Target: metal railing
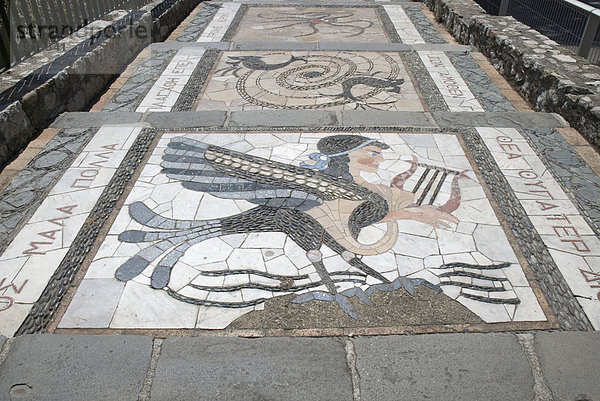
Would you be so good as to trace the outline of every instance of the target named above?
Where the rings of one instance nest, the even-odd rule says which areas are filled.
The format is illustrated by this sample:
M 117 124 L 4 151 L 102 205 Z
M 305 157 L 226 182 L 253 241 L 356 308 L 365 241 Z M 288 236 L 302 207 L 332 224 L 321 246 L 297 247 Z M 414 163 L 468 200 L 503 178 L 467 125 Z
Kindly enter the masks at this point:
M 127 10 L 137 10 L 151 2 L 150 0 L 10 0 L 0 0 L 0 72 L 26 59 L 36 53 L 50 46 L 83 27 L 112 11 L 120 9 Z
M 600 9 L 596 8 L 577 0 L 475 0 L 488 14 L 501 16 L 509 15 L 543 34 L 558 43 L 595 64 L 600 64 Z

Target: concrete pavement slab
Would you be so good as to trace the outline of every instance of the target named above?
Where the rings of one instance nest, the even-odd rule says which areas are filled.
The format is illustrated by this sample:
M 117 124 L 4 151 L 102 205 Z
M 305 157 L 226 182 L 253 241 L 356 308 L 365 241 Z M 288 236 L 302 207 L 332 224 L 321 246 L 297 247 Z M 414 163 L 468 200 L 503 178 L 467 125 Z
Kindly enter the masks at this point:
M 136 400 L 143 384 L 150 361 L 152 346 L 152 338 L 142 336 L 109 336 L 33 335 L 19 337 L 12 344 L 4 363 L 0 367 L 0 399 L 5 400 L 24 399 L 33 400 Z
M 246 400 L 304 400 L 352 400 L 352 391 L 350 371 L 347 365 L 343 341 L 334 338 L 320 339 L 279 338 L 245 339 L 221 338 L 170 338 L 165 340 L 157 367 L 151 395 L 153 400 L 225 400 L 229 401 Z
M 223 111 L 205 111 L 201 112 L 154 112 L 149 114 L 143 121 L 150 123 L 152 127 L 158 128 L 191 127 L 205 127 L 216 126 L 221 127 L 225 122 L 227 117 L 227 113 Z
M 99 127 L 105 124 L 128 124 L 139 122 L 142 117 L 142 113 L 121 112 L 99 113 L 77 112 L 70 112 L 62 115 L 51 125 L 55 128 L 82 128 Z
M 555 401 L 580 400 L 600 400 L 600 361 L 597 357 L 600 353 L 600 333 L 572 332 L 557 332 L 555 333 L 538 333 L 535 337 L 535 347 L 545 380 L 552 392 Z
M 563 118 L 556 114 L 550 113 L 528 113 L 506 112 L 432 112 L 433 116 L 435 120 L 440 127 L 457 128 L 480 127 L 484 126 L 496 127 L 519 128 L 523 127 L 532 128 L 536 127 L 541 128 L 548 128 L 567 127 L 568 125 Z
M 361 400 L 395 401 L 402 400 L 461 400 L 466 401 L 485 400 L 520 401 L 533 399 L 533 377 L 526 358 L 515 336 L 507 334 L 472 334 L 466 335 L 440 334 L 423 336 L 398 336 L 359 338 L 352 340 L 355 346 L 358 373 L 360 377 Z
M 278 127 L 291 127 L 332 126 L 336 125 L 335 113 L 317 110 L 256 110 L 254 111 L 240 111 L 232 112 L 229 122 L 230 127 L 246 127 L 260 126 L 265 127 L 269 126 Z
M 370 110 L 355 110 L 351 111 L 340 111 L 341 119 L 340 126 L 377 126 L 379 127 L 392 126 L 434 127 L 435 123 L 431 117 L 431 113 L 409 112 L 401 112 L 391 113 L 382 111 Z

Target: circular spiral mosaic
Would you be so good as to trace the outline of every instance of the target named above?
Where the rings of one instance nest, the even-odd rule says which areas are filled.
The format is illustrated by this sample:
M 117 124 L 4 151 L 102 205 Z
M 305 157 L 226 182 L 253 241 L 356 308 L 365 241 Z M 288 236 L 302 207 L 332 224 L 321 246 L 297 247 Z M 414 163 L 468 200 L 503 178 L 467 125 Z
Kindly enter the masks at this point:
M 316 109 L 353 104 L 358 108 L 391 109 L 398 98 L 393 94 L 400 94 L 403 81 L 400 77 L 400 69 L 397 62 L 387 54 L 377 52 L 378 60 L 374 61 L 365 56 L 341 52 L 336 55 L 316 54 L 308 54 L 300 56 L 292 56 L 288 54 L 272 53 L 261 56 L 232 56 L 228 62 L 237 77 L 236 89 L 240 96 L 250 104 L 266 108 L 285 109 Z

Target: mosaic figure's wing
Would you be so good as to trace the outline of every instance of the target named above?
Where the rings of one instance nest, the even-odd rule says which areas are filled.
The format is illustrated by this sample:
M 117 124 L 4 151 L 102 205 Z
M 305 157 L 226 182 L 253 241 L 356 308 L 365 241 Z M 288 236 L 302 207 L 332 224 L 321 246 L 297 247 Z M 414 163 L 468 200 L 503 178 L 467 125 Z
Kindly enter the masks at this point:
M 254 156 L 182 137 L 178 137 L 171 140 L 163 157 L 162 170 L 169 178 L 181 180 L 184 187 L 191 190 L 208 193 L 221 198 L 248 200 L 253 203 L 270 206 L 307 210 L 325 201 L 340 198 L 354 200 L 367 200 L 372 193 L 364 188 L 346 180 L 336 179 L 326 174 L 311 170 Z

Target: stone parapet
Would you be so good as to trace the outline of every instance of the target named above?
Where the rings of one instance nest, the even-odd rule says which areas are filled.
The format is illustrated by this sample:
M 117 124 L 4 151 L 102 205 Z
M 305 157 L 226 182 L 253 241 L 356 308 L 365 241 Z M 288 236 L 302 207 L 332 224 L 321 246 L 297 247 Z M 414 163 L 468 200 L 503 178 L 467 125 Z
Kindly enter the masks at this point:
M 459 42 L 474 46 L 489 58 L 496 69 L 539 111 L 558 113 L 564 118 L 596 147 L 600 149 L 600 94 L 598 90 L 600 83 L 600 67 L 591 64 L 583 58 L 576 56 L 545 36 L 510 17 L 490 16 L 472 0 L 424 0 L 434 13 L 438 21 L 443 22 L 447 28 Z
M 0 75 L 0 151 L 0 166 L 5 165 L 23 150 L 26 146 L 48 123 L 62 112 L 83 110 L 88 104 L 98 97 L 114 77 L 118 75 L 138 53 L 152 41 L 162 41 L 202 0 L 153 1 L 141 10 L 130 15 L 118 10 L 108 14 L 105 21 L 96 21 L 85 28 L 87 33 L 76 33 L 34 56 Z M 119 24 L 124 25 L 117 35 L 105 35 L 106 29 Z M 102 37 L 102 35 L 109 36 L 101 40 L 94 46 L 92 36 Z M 137 32 L 147 32 L 143 37 Z

